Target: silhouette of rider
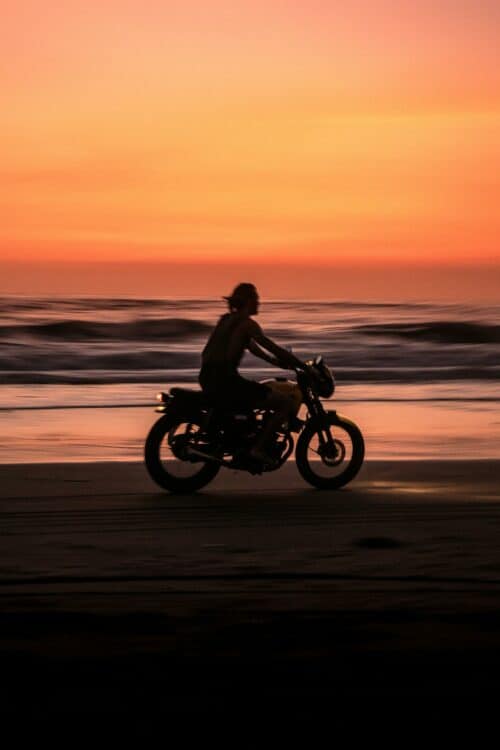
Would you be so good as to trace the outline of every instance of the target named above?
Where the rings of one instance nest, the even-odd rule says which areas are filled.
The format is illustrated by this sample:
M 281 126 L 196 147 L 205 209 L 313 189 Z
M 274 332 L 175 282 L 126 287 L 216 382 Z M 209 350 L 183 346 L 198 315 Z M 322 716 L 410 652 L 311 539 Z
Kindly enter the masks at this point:
M 275 366 L 289 370 L 304 364 L 290 352 L 280 347 L 265 335 L 258 324 L 251 316 L 258 314 L 259 298 L 255 285 L 248 283 L 240 283 L 229 296 L 224 298 L 228 301 L 229 312 L 221 316 L 202 353 L 202 365 L 199 377 L 199 381 L 203 391 L 213 403 L 232 408 L 261 408 L 272 412 L 250 453 L 253 458 L 264 463 L 273 463 L 266 451 L 266 447 L 273 435 L 296 411 L 296 404 L 290 396 L 276 391 L 266 385 L 243 378 L 237 370 L 246 349 L 258 357 Z

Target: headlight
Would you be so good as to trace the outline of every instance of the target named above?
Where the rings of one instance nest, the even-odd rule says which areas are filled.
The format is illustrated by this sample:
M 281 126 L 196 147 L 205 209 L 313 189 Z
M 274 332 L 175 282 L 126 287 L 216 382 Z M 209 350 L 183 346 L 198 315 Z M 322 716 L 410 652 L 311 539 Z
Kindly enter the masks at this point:
M 323 398 L 328 398 L 333 395 L 335 388 L 335 383 L 333 375 L 329 367 L 321 360 L 317 358 L 312 369 L 315 376 L 315 380 L 314 389 L 319 396 Z

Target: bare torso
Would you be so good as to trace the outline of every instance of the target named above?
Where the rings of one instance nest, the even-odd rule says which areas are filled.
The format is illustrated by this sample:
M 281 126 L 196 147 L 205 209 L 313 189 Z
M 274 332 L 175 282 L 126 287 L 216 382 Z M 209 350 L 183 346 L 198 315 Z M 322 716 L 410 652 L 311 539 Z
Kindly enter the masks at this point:
M 221 316 L 202 353 L 202 365 L 223 370 L 237 370 L 251 337 L 253 327 L 258 327 L 256 323 L 248 317 L 236 312 L 232 312 Z

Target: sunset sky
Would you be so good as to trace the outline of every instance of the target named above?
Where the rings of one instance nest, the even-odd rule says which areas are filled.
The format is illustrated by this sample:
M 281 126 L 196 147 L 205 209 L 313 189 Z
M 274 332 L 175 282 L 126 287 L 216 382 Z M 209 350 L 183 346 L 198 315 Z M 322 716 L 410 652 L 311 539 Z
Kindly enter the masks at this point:
M 273 274 L 285 274 L 287 265 L 310 269 L 332 266 L 357 268 L 360 274 L 381 267 L 402 268 L 408 286 L 411 266 L 435 268 L 438 285 L 446 293 L 448 270 L 470 267 L 476 275 L 485 267 L 485 284 L 500 266 L 500 5 L 497 0 L 396 0 L 336 2 L 332 0 L 287 1 L 277 0 L 107 0 L 103 4 L 80 0 L 19 0 L 3 7 L 0 40 L 2 108 L 2 180 L 0 184 L 0 291 L 57 291 L 56 276 L 68 284 L 69 270 L 96 261 L 139 270 L 127 276 L 126 291 L 144 293 L 158 263 L 193 263 L 211 278 L 220 262 L 241 263 L 251 271 L 272 264 Z M 178 274 L 177 290 L 190 288 Z M 92 292 L 89 278 L 80 291 Z M 106 291 L 102 279 L 94 291 Z

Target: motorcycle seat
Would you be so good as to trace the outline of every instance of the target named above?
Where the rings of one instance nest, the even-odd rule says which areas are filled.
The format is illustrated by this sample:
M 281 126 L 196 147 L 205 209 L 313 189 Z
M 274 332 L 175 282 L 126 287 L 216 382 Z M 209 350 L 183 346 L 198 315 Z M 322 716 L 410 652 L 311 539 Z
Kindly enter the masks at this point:
M 248 415 L 252 413 L 254 407 L 246 407 L 240 404 L 236 405 L 224 400 L 210 398 L 210 396 L 200 390 L 177 387 L 170 388 L 170 395 L 177 399 L 188 403 L 198 408 L 213 408 L 219 413 L 236 413 L 242 415 Z

